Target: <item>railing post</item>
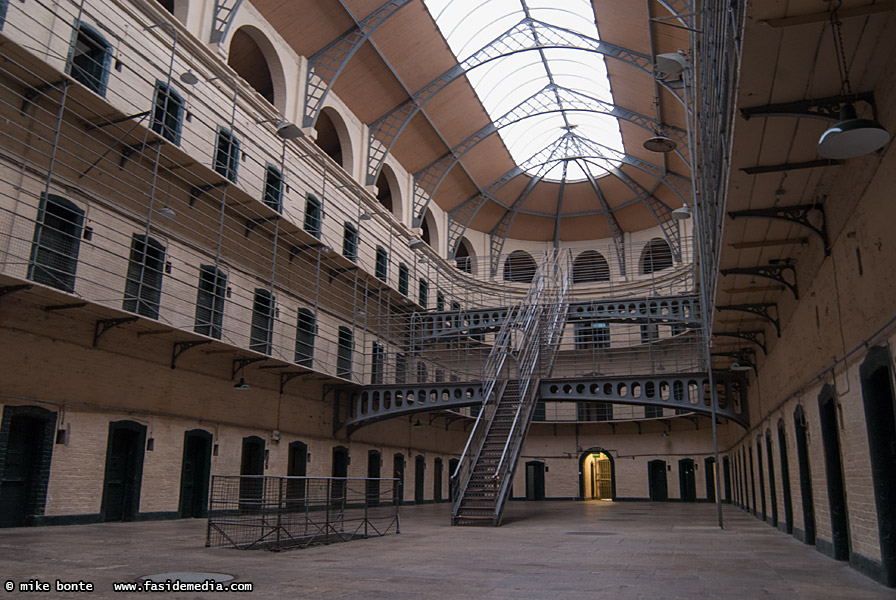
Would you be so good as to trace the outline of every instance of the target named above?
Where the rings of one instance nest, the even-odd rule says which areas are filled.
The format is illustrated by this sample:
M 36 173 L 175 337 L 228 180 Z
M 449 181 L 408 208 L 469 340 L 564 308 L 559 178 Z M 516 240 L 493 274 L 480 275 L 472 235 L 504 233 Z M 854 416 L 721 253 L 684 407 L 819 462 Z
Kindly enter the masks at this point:
M 278 501 L 277 508 L 276 531 L 276 546 L 278 550 L 280 549 L 281 539 L 282 514 L 283 506 L 283 492 L 284 478 L 278 478 Z

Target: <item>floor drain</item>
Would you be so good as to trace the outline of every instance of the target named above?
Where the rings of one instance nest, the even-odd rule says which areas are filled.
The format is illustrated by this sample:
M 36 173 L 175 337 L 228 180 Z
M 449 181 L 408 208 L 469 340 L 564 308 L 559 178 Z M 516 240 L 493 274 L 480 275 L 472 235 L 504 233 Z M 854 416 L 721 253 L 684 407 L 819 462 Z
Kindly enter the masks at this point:
M 179 581 L 183 583 L 202 583 L 211 580 L 217 583 L 221 583 L 228 582 L 234 579 L 232 575 L 220 573 L 192 572 L 169 572 L 157 574 L 149 575 L 140 577 L 140 581 L 151 581 L 155 583 L 161 583 Z

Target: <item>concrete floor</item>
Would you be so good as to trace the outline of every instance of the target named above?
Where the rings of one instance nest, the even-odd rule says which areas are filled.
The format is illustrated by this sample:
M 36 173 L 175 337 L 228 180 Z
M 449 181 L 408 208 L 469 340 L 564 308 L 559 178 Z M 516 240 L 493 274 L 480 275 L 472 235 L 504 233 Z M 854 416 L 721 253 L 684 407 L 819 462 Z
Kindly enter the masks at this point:
M 112 582 L 133 581 L 145 575 L 177 571 L 226 573 L 254 584 L 254 596 L 269 598 L 498 598 L 717 599 L 895 599 L 896 590 L 888 589 L 732 507 L 725 507 L 726 531 L 717 529 L 715 505 L 666 503 L 612 503 L 596 502 L 509 503 L 501 528 L 453 528 L 448 525 L 449 504 L 402 507 L 402 534 L 278 553 L 204 548 L 205 522 L 200 520 L 109 524 L 0 530 L 0 585 L 36 578 L 45 582 L 85 580 L 94 583 L 94 593 L 0 593 L 0 597 L 39 597 L 122 598 L 112 591 Z M 165 593 L 145 595 L 168 598 L 213 598 L 220 593 Z

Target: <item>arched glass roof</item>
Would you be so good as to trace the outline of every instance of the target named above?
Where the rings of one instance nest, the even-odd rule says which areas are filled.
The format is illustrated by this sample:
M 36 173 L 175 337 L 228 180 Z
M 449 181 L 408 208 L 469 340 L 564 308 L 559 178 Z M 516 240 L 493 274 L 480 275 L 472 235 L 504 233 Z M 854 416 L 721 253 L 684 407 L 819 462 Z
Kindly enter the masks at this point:
M 501 56 L 467 72 L 467 76 L 493 122 L 541 89 L 552 84 L 578 91 L 608 103 L 614 103 L 603 56 L 597 53 L 565 48 L 544 48 Z M 577 137 L 588 139 L 621 153 L 623 147 L 618 121 L 614 116 L 573 110 L 557 95 L 555 105 L 547 108 L 551 110 L 502 127 L 499 132 L 513 159 L 531 174 L 550 180 L 583 180 L 590 176 L 595 179 L 607 174 L 607 170 L 587 161 L 574 160 L 576 145 L 557 143 L 573 130 Z M 527 18 L 599 39 L 591 4 L 588 0 L 486 0 L 479 2 L 464 0 L 423 0 L 460 63 Z M 552 165 L 541 168 L 525 168 L 528 160 L 551 145 L 563 149 L 552 154 Z

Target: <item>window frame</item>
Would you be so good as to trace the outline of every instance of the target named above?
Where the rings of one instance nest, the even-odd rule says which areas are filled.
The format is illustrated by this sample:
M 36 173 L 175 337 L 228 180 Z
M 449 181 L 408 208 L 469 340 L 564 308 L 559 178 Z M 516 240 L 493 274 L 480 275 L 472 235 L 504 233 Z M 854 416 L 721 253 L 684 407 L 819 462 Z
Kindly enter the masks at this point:
M 269 356 L 272 352 L 272 346 L 275 315 L 275 297 L 267 288 L 255 288 L 253 297 L 252 316 L 250 323 L 249 349 Z M 267 315 L 260 310 L 263 306 L 259 299 L 267 296 Z
M 609 323 L 602 321 L 588 321 L 580 323 L 575 323 L 574 332 L 574 341 L 576 350 L 601 350 L 610 348 L 610 330 Z
M 388 252 L 382 246 L 378 245 L 376 246 L 375 269 L 375 277 L 383 282 L 387 282 L 388 278 L 388 265 L 389 261 L 388 256 Z
M 212 166 L 213 170 L 226 179 L 233 183 L 238 183 L 238 174 L 241 151 L 241 144 L 239 139 L 233 131 L 219 125 L 216 129 L 215 149 L 213 155 Z M 222 150 L 222 139 L 229 139 L 227 150 Z M 226 157 L 220 156 L 226 151 Z M 226 162 L 222 162 L 222 158 L 226 158 Z
M 352 379 L 354 344 L 354 333 L 348 326 L 339 326 L 337 332 L 337 352 L 336 377 L 343 377 L 347 379 Z
M 419 280 L 418 289 L 418 302 L 423 308 L 427 308 L 428 301 L 429 283 L 426 279 L 421 277 Z
M 150 128 L 175 146 L 180 146 L 184 118 L 186 110 L 186 105 L 182 96 L 170 85 L 160 80 L 156 80 Z M 171 113 L 170 109 L 172 97 L 174 101 L 174 105 L 177 110 L 175 114 L 176 126 L 173 130 L 167 124 L 167 118 Z M 166 100 L 164 106 L 160 104 L 160 97 L 164 93 Z
M 352 262 L 357 263 L 358 259 L 359 239 L 359 229 L 353 224 L 348 221 L 344 222 L 342 255 Z
M 59 195 L 42 193 L 38 207 L 28 267 L 27 278 L 32 281 L 70 293 L 74 292 L 80 248 L 80 244 L 85 216 L 85 211 L 71 200 Z M 60 214 L 52 213 L 54 217 L 65 223 L 71 224 L 73 231 L 69 232 L 47 225 L 47 203 L 51 203 L 75 217 L 73 221 Z M 52 240 L 68 239 L 72 247 L 72 252 L 63 252 L 42 243 L 47 230 L 51 231 Z M 65 268 L 54 268 L 48 258 L 52 258 L 53 254 L 64 256 L 66 261 Z
M 227 279 L 227 274 L 214 265 L 200 265 L 197 289 L 196 311 L 194 323 L 194 332 L 221 340 L 223 332 L 223 326 L 224 304 L 226 299 Z M 199 311 L 208 311 L 209 317 L 206 321 Z M 212 289 L 203 289 L 203 283 L 210 284 Z M 210 306 L 201 306 L 207 297 Z
M 298 308 L 297 314 L 296 341 L 294 359 L 296 365 L 313 368 L 315 343 L 318 332 L 315 313 L 307 308 Z M 307 340 L 302 338 L 303 335 L 308 336 Z
M 323 204 L 317 197 L 312 194 L 306 194 L 305 210 L 303 218 L 303 230 L 319 240 L 322 236 L 323 212 Z
M 164 279 L 166 248 L 156 238 L 135 232 L 132 236 L 122 310 L 153 319 L 159 319 L 162 289 L 162 283 Z M 158 261 L 158 269 L 150 265 L 149 260 Z M 157 278 L 157 285 L 154 286 L 152 280 Z M 148 269 L 151 277 L 147 278 Z M 142 244 L 142 250 L 137 246 Z M 158 255 L 153 257 L 153 251 Z M 142 255 L 142 261 L 137 259 Z
M 285 180 L 280 168 L 272 163 L 266 163 L 265 168 L 265 174 L 262 187 L 262 202 L 277 213 L 282 214 L 283 208 L 283 201 L 285 189 Z M 271 184 L 272 175 L 277 178 L 277 186 Z M 272 191 L 276 186 L 276 192 Z
M 98 28 L 87 23 L 76 19 L 74 23 L 68 58 L 66 64 L 66 73 L 86 88 L 100 96 L 105 97 L 108 87 L 111 69 L 112 54 L 114 47 L 99 30 Z M 89 40 L 98 47 L 102 46 L 101 52 L 105 55 L 101 65 L 97 63 L 97 67 L 100 72 L 95 74 L 89 73 L 79 65 L 75 64 L 77 46 L 81 32 L 92 40 Z M 92 82 L 83 80 L 79 77 L 96 79 Z M 76 65 L 78 70 L 76 75 Z
M 399 263 L 398 282 L 397 288 L 399 293 L 405 296 L 409 296 L 409 284 L 410 274 L 408 266 L 405 263 L 401 262 Z

